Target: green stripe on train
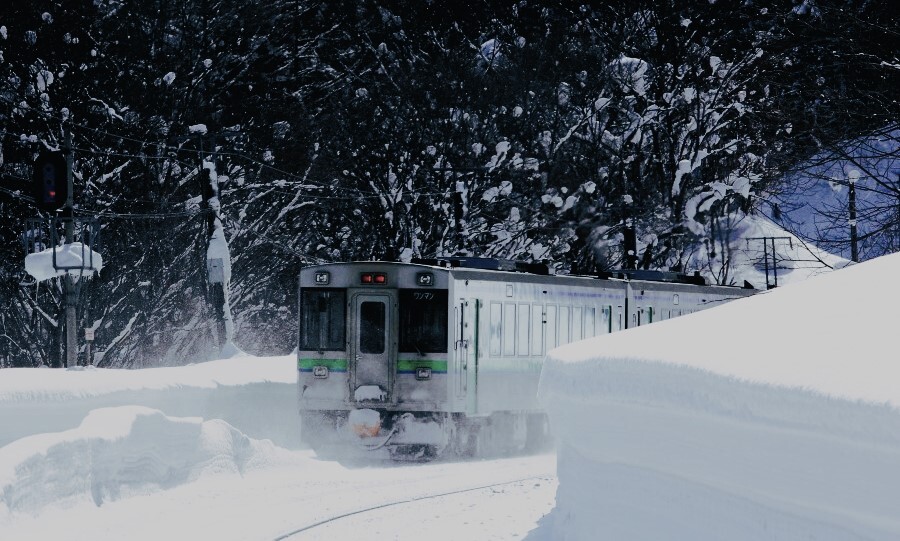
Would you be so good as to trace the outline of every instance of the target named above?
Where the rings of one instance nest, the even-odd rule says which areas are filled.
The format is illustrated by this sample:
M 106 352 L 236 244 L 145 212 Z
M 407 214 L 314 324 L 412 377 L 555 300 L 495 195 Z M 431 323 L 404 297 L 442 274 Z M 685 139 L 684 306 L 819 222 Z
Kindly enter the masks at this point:
M 298 361 L 298 370 L 311 371 L 314 366 L 324 366 L 333 371 L 346 371 L 348 367 L 348 361 L 345 359 L 332 359 L 310 358 L 300 358 Z
M 414 371 L 418 368 L 429 368 L 434 372 L 447 372 L 448 366 L 447 360 L 412 359 L 399 359 L 397 362 L 397 372 L 410 372 Z

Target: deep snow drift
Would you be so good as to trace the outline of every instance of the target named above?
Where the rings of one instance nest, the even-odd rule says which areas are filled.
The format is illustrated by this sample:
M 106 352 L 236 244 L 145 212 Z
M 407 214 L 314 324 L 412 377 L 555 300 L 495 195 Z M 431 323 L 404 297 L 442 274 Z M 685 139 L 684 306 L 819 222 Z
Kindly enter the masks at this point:
M 682 539 L 701 540 L 810 539 L 900 539 L 900 364 L 897 347 L 900 253 L 691 315 L 561 347 L 549 353 L 539 391 L 559 440 L 557 506 L 545 527 L 554 529 L 553 539 Z
M 293 356 L 262 358 L 245 356 L 181 367 L 137 370 L 99 369 L 0 369 L 0 539 L 94 540 L 113 539 L 147 540 L 196 538 L 222 540 L 269 539 L 351 539 L 366 531 L 379 538 L 441 540 L 482 539 L 543 541 L 529 533 L 552 507 L 555 493 L 555 456 L 543 455 L 480 461 L 398 465 L 370 460 L 347 464 L 321 458 L 299 444 L 296 387 L 296 360 Z

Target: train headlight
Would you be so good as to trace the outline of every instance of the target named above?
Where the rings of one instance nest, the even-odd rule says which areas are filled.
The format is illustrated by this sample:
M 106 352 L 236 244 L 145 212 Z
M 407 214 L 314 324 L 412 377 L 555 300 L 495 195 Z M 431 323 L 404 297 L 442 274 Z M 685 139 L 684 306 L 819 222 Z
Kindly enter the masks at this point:
M 329 372 L 328 367 L 319 365 L 313 367 L 313 374 L 315 378 L 324 379 L 328 377 Z
M 417 380 L 427 380 L 431 378 L 432 371 L 431 368 L 418 367 L 415 374 Z
M 416 281 L 417 285 L 422 286 L 434 286 L 434 278 L 433 273 L 423 272 L 416 274 Z
M 316 272 L 314 280 L 315 280 L 315 284 L 320 285 L 325 285 L 329 284 L 330 280 L 330 273 L 323 271 L 321 272 Z

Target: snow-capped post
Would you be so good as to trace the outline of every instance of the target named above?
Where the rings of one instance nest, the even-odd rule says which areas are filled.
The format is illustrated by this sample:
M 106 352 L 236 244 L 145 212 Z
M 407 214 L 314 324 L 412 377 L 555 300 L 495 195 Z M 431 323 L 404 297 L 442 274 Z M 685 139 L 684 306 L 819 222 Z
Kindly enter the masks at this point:
M 856 198 L 855 185 L 858 180 L 860 175 L 859 171 L 854 169 L 848 173 L 849 193 L 848 198 L 850 235 L 851 249 L 851 259 L 854 263 L 859 261 L 858 246 L 857 217 Z
M 204 205 L 209 213 L 207 220 L 208 233 L 207 264 L 207 274 L 210 294 L 216 315 L 216 337 L 222 350 L 233 347 L 233 323 L 230 305 L 230 254 L 224 229 L 220 214 L 221 208 L 219 197 L 218 177 L 214 161 L 203 161 L 201 171 L 202 177 Z

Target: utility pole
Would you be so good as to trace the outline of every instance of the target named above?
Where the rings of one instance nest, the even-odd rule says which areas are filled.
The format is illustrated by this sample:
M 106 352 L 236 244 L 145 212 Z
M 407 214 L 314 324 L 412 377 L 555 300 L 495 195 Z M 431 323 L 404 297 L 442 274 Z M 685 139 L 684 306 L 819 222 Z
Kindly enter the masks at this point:
M 454 220 L 455 224 L 455 231 L 460 250 L 466 255 L 472 255 L 471 241 L 466 234 L 468 208 L 468 199 L 469 195 L 465 180 L 459 180 L 458 174 L 462 174 L 471 173 L 483 180 L 486 172 L 486 167 L 457 167 L 447 166 L 445 167 L 436 167 L 431 170 L 435 172 L 442 173 L 449 172 L 454 175 L 453 179 L 454 183 L 454 191 L 452 195 Z
M 859 172 L 855 170 L 851 170 L 848 175 L 849 191 L 848 201 L 849 211 L 849 218 L 848 222 L 850 227 L 851 255 L 852 262 L 859 262 L 858 245 L 857 218 L 856 197 L 855 185 L 859 178 Z
M 637 267 L 638 256 L 637 255 L 637 242 L 636 229 L 634 223 L 632 204 L 633 200 L 630 195 L 623 196 L 622 211 L 624 268 L 630 270 L 635 270 Z
M 75 280 L 71 273 L 66 272 L 65 281 L 66 327 L 66 367 L 72 367 L 77 365 L 77 354 L 76 287 Z M 68 189 L 66 201 L 63 211 L 65 230 L 65 244 L 70 245 L 74 242 L 74 204 L 73 175 L 74 159 L 72 137 L 70 130 L 65 128 L 65 145 L 64 150 L 66 161 L 66 181 Z
M 775 241 L 787 241 L 790 247 L 793 248 L 792 238 L 787 236 L 779 237 L 772 237 L 765 236 L 761 237 L 755 237 L 747 238 L 748 250 L 750 241 L 762 240 L 764 251 L 764 263 L 767 289 L 772 289 L 778 287 L 777 270 L 777 255 Z M 769 258 L 768 254 L 769 246 L 769 242 L 771 242 L 772 262 L 772 269 L 774 280 L 774 285 L 770 284 L 769 279 Z
M 216 135 L 208 135 L 205 126 L 198 125 L 192 132 L 198 138 L 200 154 L 199 174 L 203 201 L 201 207 L 207 214 L 207 275 L 208 293 L 215 315 L 214 339 L 220 349 L 233 344 L 234 328 L 229 296 L 230 264 L 231 258 L 220 213 L 221 207 L 216 161 Z M 209 151 L 210 157 L 207 162 L 204 150 L 204 140 L 208 136 L 210 143 Z M 227 135 L 219 135 L 226 138 L 236 137 L 236 134 L 231 136 Z

